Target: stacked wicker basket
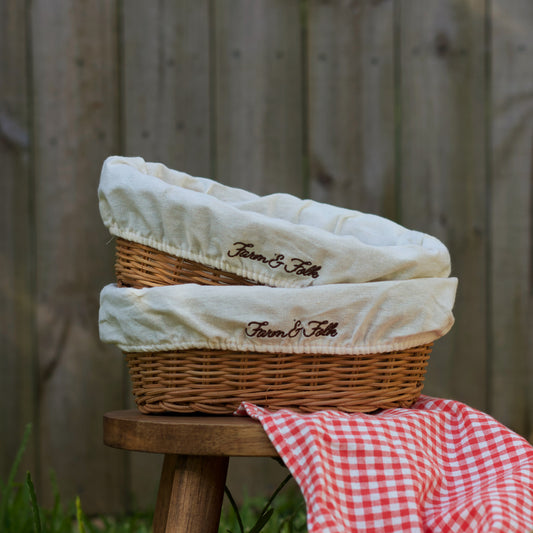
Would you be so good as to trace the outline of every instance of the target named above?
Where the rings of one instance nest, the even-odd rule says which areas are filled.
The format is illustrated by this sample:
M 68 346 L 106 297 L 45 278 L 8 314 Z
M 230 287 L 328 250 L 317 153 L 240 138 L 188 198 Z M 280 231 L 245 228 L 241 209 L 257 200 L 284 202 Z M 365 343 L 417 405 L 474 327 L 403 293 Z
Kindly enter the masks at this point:
M 324 353 L 311 349 L 303 352 L 239 349 L 239 339 L 231 349 L 212 349 L 209 343 L 192 347 L 133 351 L 116 340 L 102 325 L 108 319 L 101 317 L 101 336 L 104 341 L 117 343 L 126 353 L 135 399 L 139 410 L 145 413 L 178 412 L 232 413 L 245 400 L 273 410 L 284 408 L 309 412 L 325 409 L 337 409 L 348 412 L 371 412 L 385 408 L 410 406 L 420 395 L 433 341 L 448 331 L 454 321 L 451 312 L 456 281 L 448 277 L 449 265 L 444 265 L 439 276 L 439 286 L 446 282 L 446 300 L 437 305 L 445 308 L 442 326 L 413 336 L 398 349 L 370 353 L 358 345 L 343 352 L 337 347 Z M 184 202 L 181 188 L 192 189 L 195 197 L 208 196 L 208 207 L 214 209 L 213 221 L 205 225 L 205 212 L 194 205 L 183 219 L 194 229 L 195 223 L 205 226 L 205 248 L 212 252 L 211 232 L 216 232 L 220 217 L 212 200 L 214 185 L 223 191 L 221 203 L 234 191 L 241 203 L 244 192 L 172 171 L 161 165 L 146 163 L 141 159 L 113 157 L 105 162 L 99 191 L 101 212 L 105 224 L 116 237 L 116 294 L 126 294 L 140 303 L 156 291 L 187 284 L 209 299 L 209 290 L 231 294 L 231 287 L 248 287 L 250 292 L 256 287 L 270 285 L 272 291 L 282 291 L 290 282 L 282 281 L 280 287 L 275 287 L 276 279 L 241 271 L 247 253 L 226 254 L 207 262 L 190 259 L 204 257 L 201 253 L 187 253 L 181 258 L 177 247 L 169 245 L 169 228 L 165 218 L 179 210 L 172 202 L 172 187 L 177 187 L 177 202 Z M 164 235 L 147 235 L 145 227 L 135 233 L 128 202 L 125 198 L 140 198 L 155 221 L 151 232 L 163 231 Z M 270 341 L 267 337 L 291 337 L 286 330 L 261 330 L 261 321 L 241 324 L 248 337 L 265 337 L 259 344 Z M 159 211 L 156 202 L 146 199 L 143 178 L 149 191 L 162 182 L 166 196 L 160 199 L 165 206 Z M 337 332 L 330 323 L 329 333 L 314 327 L 315 337 L 322 335 L 320 342 L 336 342 Z M 316 269 L 297 279 L 309 285 L 290 290 L 308 291 L 317 281 Z M 263 221 L 264 248 L 268 248 L 270 219 L 260 212 L 256 219 Z M 118 328 L 131 326 L 131 315 L 122 319 L 116 312 L 112 319 Z M 239 260 L 239 268 L 218 268 L 227 263 L 229 254 Z M 268 202 L 303 202 L 284 195 L 274 196 Z M 198 247 L 197 239 L 182 231 L 175 239 L 188 239 Z M 232 204 L 233 216 L 249 217 L 249 207 L 239 212 Z M 266 255 L 253 262 L 253 268 L 260 268 L 269 261 Z M 305 228 L 291 221 L 295 240 Z M 230 243 L 240 242 L 242 252 L 247 241 L 241 236 Z M 412 339 L 423 339 L 427 341 L 412 347 Z M 263 199 L 246 193 L 252 203 Z M 449 260 L 441 248 L 437 245 L 445 263 Z M 131 210 L 139 213 L 144 207 L 136 205 Z M 274 231 L 278 231 L 278 220 L 273 220 Z M 232 304 L 228 301 L 227 313 L 232 313 Z M 135 183 L 143 183 L 140 190 L 135 190 Z M 408 270 L 399 277 L 410 278 Z M 321 204 L 313 203 L 313 208 L 322 209 Z M 350 216 L 346 210 L 342 210 L 342 217 Z M 412 270 L 413 260 L 405 261 Z M 124 213 L 124 224 L 117 220 Z M 278 254 L 278 263 L 286 254 Z M 379 279 L 363 283 L 381 283 Z M 107 304 L 103 295 L 102 308 Z M 194 213 L 201 217 L 195 222 Z M 309 345 L 313 339 L 304 339 Z

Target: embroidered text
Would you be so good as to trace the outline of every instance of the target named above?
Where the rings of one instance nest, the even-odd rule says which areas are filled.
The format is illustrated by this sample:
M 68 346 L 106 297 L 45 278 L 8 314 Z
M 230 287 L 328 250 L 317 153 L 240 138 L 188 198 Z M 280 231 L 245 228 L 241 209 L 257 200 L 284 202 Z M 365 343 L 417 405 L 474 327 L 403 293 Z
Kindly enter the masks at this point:
M 270 268 L 275 269 L 282 267 L 285 272 L 303 276 L 309 276 L 315 279 L 319 277 L 319 272 L 321 266 L 312 264 L 311 261 L 306 261 L 299 258 L 293 258 L 286 260 L 284 254 L 278 253 L 273 257 L 269 258 L 253 250 L 255 244 L 240 242 L 233 243 L 234 249 L 228 251 L 227 254 L 230 257 L 241 257 L 260 262 L 269 266 Z

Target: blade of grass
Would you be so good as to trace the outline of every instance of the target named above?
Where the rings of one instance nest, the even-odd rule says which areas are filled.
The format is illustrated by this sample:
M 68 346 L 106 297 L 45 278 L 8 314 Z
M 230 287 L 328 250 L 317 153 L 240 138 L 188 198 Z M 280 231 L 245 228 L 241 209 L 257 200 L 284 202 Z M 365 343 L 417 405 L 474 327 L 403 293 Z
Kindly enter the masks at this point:
M 280 526 L 280 532 L 286 524 L 289 528 L 289 533 L 293 532 L 293 523 L 294 519 L 298 516 L 302 509 L 305 509 L 305 502 L 301 502 L 295 509 L 291 514 L 281 521 Z
M 44 514 L 43 527 L 44 533 L 72 533 L 72 517 L 74 513 L 73 507 L 75 502 L 72 502 L 68 505 L 69 509 L 65 510 L 62 503 L 56 475 L 54 471 L 50 470 L 49 475 L 50 483 L 52 488 L 53 502 L 53 507 L 50 509 L 40 509 Z
M 260 515 L 261 516 L 271 507 L 274 500 L 280 492 L 285 486 L 292 478 L 292 474 L 288 474 L 286 477 L 280 484 L 273 493 L 265 505 Z
M 26 480 L 26 484 L 29 491 L 30 501 L 32 512 L 34 529 L 35 533 L 42 533 L 42 528 L 40 516 L 40 512 L 34 487 L 31 477 L 30 473 L 27 471 Z
M 270 519 L 273 513 L 274 513 L 274 509 L 270 508 L 267 512 L 261 514 L 257 522 L 256 523 L 249 532 L 250 533 L 259 533 L 267 523 Z
M 22 458 L 27 446 L 32 429 L 31 423 L 26 425 L 21 445 L 18 450 L 14 461 L 9 473 L 6 485 L 2 488 L 0 502 L 0 524 L 5 524 L 5 519 L 6 511 L 8 503 L 8 497 L 14 486 L 14 481 L 19 469 Z
M 241 533 L 244 533 L 244 527 L 240 513 L 236 503 L 231 493 L 231 492 L 227 486 L 225 486 L 224 491 L 232 507 L 237 519 L 240 530 Z
M 78 495 L 76 498 L 75 504 L 76 508 L 76 516 L 78 525 L 78 529 L 79 533 L 86 533 L 84 518 L 81 506 L 81 501 Z

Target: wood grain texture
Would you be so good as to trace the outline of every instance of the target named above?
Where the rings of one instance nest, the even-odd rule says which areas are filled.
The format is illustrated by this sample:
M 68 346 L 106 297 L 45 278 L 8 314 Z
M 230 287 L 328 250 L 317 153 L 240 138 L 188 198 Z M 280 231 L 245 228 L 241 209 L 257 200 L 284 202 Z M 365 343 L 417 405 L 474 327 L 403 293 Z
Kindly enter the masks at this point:
M 154 533 L 216 533 L 218 529 L 228 462 L 228 457 L 213 457 L 170 455 L 166 455 L 163 466 L 154 519 L 153 529 Z
M 304 190 L 303 177 L 303 121 L 301 85 L 302 81 L 300 15 L 299 0 L 220 0 L 213 3 L 214 51 L 215 78 L 213 84 L 215 132 L 215 176 L 227 185 L 246 188 L 258 194 L 285 192 L 302 195 Z
M 34 300 L 33 240 L 32 191 L 30 137 L 29 72 L 27 19 L 24 3 L 14 0 L 0 2 L 0 166 L 1 170 L 0 185 L 0 389 L 2 393 L 3 414 L 0 418 L 0 479 L 5 480 L 21 442 L 25 425 L 36 420 L 36 390 L 38 385 L 35 374 Z M 35 470 L 34 449 L 31 445 L 24 457 L 23 469 Z
M 394 67 L 393 23 L 394 19 L 393 2 L 368 2 L 350 1 L 324 2 L 320 0 L 311 0 L 308 5 L 308 54 L 309 142 L 310 190 L 312 197 L 317 200 L 386 216 L 395 218 Z
M 533 350 L 530 333 L 533 326 L 532 313 L 532 266 L 533 124 L 533 34 L 533 3 L 528 0 L 494 0 L 491 4 L 491 72 L 492 82 L 490 108 L 492 123 L 490 154 L 491 166 L 491 213 L 490 218 L 491 240 L 491 266 L 490 287 L 492 300 L 490 321 L 491 393 L 491 410 L 496 417 L 517 431 L 526 434 L 531 431 L 533 401 L 531 381 L 533 376 Z
M 131 0 L 123 4 L 123 61 L 122 65 L 123 79 L 124 146 L 126 155 L 142 156 L 145 160 L 161 162 L 168 166 L 197 176 L 208 177 L 211 171 L 210 35 L 209 0 L 168 0 L 153 2 Z
M 425 392 L 432 395 L 456 398 L 482 409 L 487 407 L 487 284 L 487 246 L 486 123 L 485 21 L 484 0 L 447 0 L 432 2 L 415 0 L 401 3 L 399 14 L 399 86 L 400 124 L 399 151 L 400 157 L 398 197 L 401 224 L 437 236 L 448 246 L 452 260 L 452 274 L 460 279 L 454 311 L 456 322 L 451 332 L 436 343 L 429 366 Z
M 120 510 L 124 503 L 123 485 L 124 463 L 102 445 L 101 413 L 122 403 L 123 360 L 116 350 L 102 345 L 98 335 L 98 315 L 99 293 L 104 284 L 112 280 L 112 246 L 105 247 L 110 238 L 100 219 L 96 193 L 103 159 L 118 150 L 118 91 L 116 2 L 110 1 L 96 4 L 36 0 L 32 5 L 33 100 L 37 281 L 37 331 L 39 367 L 39 458 L 42 477 L 47 478 L 50 469 L 55 469 L 64 499 L 79 495 L 87 512 Z
M 157 415 L 144 415 L 134 410 L 108 412 L 104 417 L 104 437 L 106 445 L 128 450 L 170 454 L 255 457 L 276 457 L 277 453 L 259 422 L 246 417 L 221 416 Z

